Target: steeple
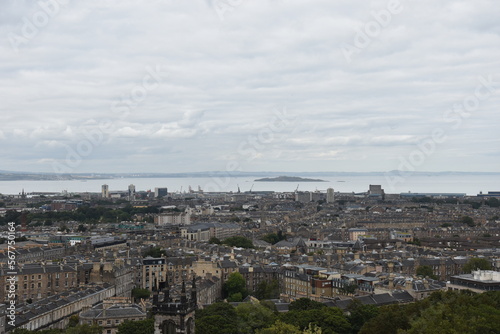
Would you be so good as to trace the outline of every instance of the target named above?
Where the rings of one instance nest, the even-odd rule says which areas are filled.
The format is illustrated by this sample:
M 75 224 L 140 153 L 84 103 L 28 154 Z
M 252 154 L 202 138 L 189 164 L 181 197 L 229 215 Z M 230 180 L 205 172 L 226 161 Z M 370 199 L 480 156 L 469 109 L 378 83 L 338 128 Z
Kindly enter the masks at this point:
M 186 292 L 185 282 L 183 279 L 182 283 L 181 296 L 181 304 L 184 305 L 187 303 Z
M 169 283 L 168 276 L 166 278 L 165 285 L 163 290 L 164 294 L 164 297 L 163 302 L 165 303 L 169 303 L 170 301 L 170 287 Z
M 191 292 L 191 300 L 190 300 L 192 304 L 196 305 L 197 303 L 197 295 L 196 280 L 196 276 L 193 275 L 192 285 Z
M 155 279 L 156 282 L 157 283 L 152 285 L 153 291 L 153 305 L 158 305 L 159 301 L 159 293 L 158 284 L 158 280 Z M 155 283 L 154 281 L 153 283 Z

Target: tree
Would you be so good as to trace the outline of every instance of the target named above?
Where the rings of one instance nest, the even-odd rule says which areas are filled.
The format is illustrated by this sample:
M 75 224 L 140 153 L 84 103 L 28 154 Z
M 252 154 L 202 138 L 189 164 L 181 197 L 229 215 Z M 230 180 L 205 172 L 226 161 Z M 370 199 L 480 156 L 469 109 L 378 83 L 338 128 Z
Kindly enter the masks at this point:
M 73 315 L 69 318 L 68 327 L 76 327 L 78 325 L 79 321 L 79 316 L 77 315 Z
M 150 291 L 148 289 L 138 288 L 133 288 L 131 294 L 132 292 L 132 297 L 136 300 L 145 299 L 149 299 L 150 295 Z
M 147 319 L 138 321 L 131 321 L 127 320 L 119 325 L 118 328 L 117 334 L 134 334 L 138 333 L 145 334 L 154 334 L 154 318 Z
M 82 324 L 84 325 L 80 325 L 66 329 L 65 334 L 100 334 L 103 332 L 103 328 L 95 324 L 91 326 L 87 324 Z
M 259 330 L 256 331 L 256 334 L 302 334 L 303 332 L 296 326 L 277 320 L 271 327 Z
M 484 202 L 489 206 L 492 207 L 500 207 L 500 201 L 496 198 L 493 197 Z
M 223 288 L 224 296 L 228 297 L 232 300 L 241 298 L 240 301 L 248 295 L 246 288 L 245 278 L 238 272 L 232 272 L 229 276 L 227 281 L 223 284 Z
M 308 298 L 300 298 L 290 303 L 289 308 L 290 311 L 299 310 L 303 310 L 320 309 L 326 307 L 326 305 L 322 303 L 312 300 Z
M 278 282 L 275 278 L 271 283 L 266 282 L 268 281 L 263 281 L 258 284 L 254 295 L 258 299 L 270 299 L 277 298 L 279 295 L 279 287 Z
M 221 241 L 216 237 L 211 237 L 208 242 L 210 243 L 208 244 L 216 244 L 220 245 L 221 243 Z
M 377 316 L 379 311 L 375 305 L 363 305 L 358 299 L 353 299 L 347 308 L 348 315 L 347 319 L 351 325 L 353 333 L 357 333 L 363 326 L 367 321 Z
M 357 284 L 353 283 L 348 283 L 350 284 L 345 284 L 343 287 L 339 288 L 339 291 L 344 293 L 347 294 L 353 294 L 355 293 L 357 288 L 358 288 Z
M 238 333 L 238 328 L 237 324 L 232 322 L 228 322 L 227 319 L 219 315 L 214 315 L 208 316 L 198 319 L 197 317 L 195 321 L 196 325 L 196 333 L 211 334 L 231 334 Z
M 463 273 L 471 273 L 471 272 L 479 269 L 480 270 L 492 270 L 492 268 L 491 263 L 487 260 L 483 258 L 471 258 L 463 267 L 462 269 Z
M 321 308 L 305 310 L 294 310 L 280 315 L 280 320 L 298 327 L 302 330 L 308 329 L 310 325 L 315 325 L 321 328 L 323 334 L 351 334 L 351 326 L 341 310 L 338 308 L 325 306 Z
M 429 277 L 436 280 L 439 278 L 435 275 L 434 275 L 432 267 L 426 265 L 422 265 L 418 267 L 417 266 L 416 273 L 418 276 Z
M 280 229 L 277 234 L 275 233 L 271 233 L 264 235 L 261 239 L 271 244 L 274 244 L 282 240 L 286 239 L 286 237 Z
M 234 307 L 227 303 L 217 302 L 203 309 L 196 311 L 195 323 L 196 329 L 196 333 L 211 334 L 229 334 L 238 333 L 238 324 L 237 315 Z
M 160 247 L 151 247 L 143 253 L 143 257 L 145 257 L 150 256 L 154 258 L 158 258 L 164 256 L 166 256 L 166 251 Z
M 252 334 L 258 329 L 266 328 L 272 325 L 276 319 L 276 317 L 274 313 L 266 307 L 259 304 L 247 303 L 242 303 L 235 308 L 239 321 L 239 333 L 245 333 Z
M 235 236 L 227 238 L 222 242 L 222 243 L 231 247 L 250 248 L 254 248 L 254 246 L 251 240 L 245 237 L 241 236 Z
M 428 298 L 406 305 L 392 305 L 380 307 L 378 315 L 367 321 L 360 330 L 358 334 L 392 334 L 441 333 L 445 334 L 472 333 L 492 334 L 498 332 L 498 323 L 500 323 L 500 291 L 492 291 L 476 294 L 464 289 L 464 291 L 441 291 L 432 293 Z
M 470 227 L 474 227 L 475 225 L 473 218 L 472 218 L 469 216 L 462 216 L 460 219 L 460 223 L 466 224 L 466 225 Z
M 87 230 L 87 229 L 83 224 L 79 224 L 78 228 L 77 229 L 78 232 L 86 232 Z
M 262 300 L 258 303 L 263 306 L 267 308 L 273 312 L 273 313 L 278 314 L 278 311 L 276 306 L 275 303 L 269 300 Z

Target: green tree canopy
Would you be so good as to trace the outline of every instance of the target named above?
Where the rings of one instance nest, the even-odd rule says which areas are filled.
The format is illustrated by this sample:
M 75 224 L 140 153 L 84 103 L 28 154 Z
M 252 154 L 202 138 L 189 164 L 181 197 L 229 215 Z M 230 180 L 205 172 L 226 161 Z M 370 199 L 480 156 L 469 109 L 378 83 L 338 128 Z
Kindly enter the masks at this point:
M 432 267 L 425 265 L 420 265 L 422 266 L 418 266 L 416 270 L 416 273 L 418 276 L 429 277 L 436 280 L 438 279 L 436 275 L 434 275 Z
M 303 332 L 296 326 L 277 320 L 273 325 L 268 328 L 263 329 L 259 330 L 256 331 L 256 334 L 302 334 Z
M 347 309 L 348 314 L 347 319 L 351 325 L 353 333 L 357 333 L 363 326 L 367 321 L 377 316 L 379 311 L 375 305 L 363 305 L 358 299 L 354 299 L 349 305 Z
M 223 290 L 224 296 L 233 301 L 240 301 L 248 295 L 246 288 L 245 278 L 238 272 L 232 272 L 229 276 L 227 281 L 223 285 Z
M 262 281 L 258 284 L 255 292 L 254 295 L 257 299 L 271 299 L 278 298 L 279 296 L 279 285 L 278 281 L 275 279 L 270 283 L 266 281 Z
M 484 202 L 489 206 L 492 207 L 500 207 L 500 202 L 497 198 L 493 197 Z
M 272 311 L 266 307 L 259 304 L 247 303 L 242 303 L 235 308 L 237 315 L 239 319 L 239 333 L 245 333 L 252 334 L 258 329 L 266 328 L 272 325 L 276 319 L 276 315 Z
M 310 325 L 315 325 L 321 328 L 323 334 L 351 334 L 351 326 L 341 310 L 339 308 L 331 307 L 320 308 L 305 310 L 298 310 L 290 311 L 280 315 L 280 320 L 298 327 L 302 330 L 308 329 Z
M 222 243 L 231 247 L 250 248 L 254 248 L 254 246 L 251 240 L 245 237 L 241 236 L 235 236 L 227 238 L 222 242 Z
M 408 334 L 425 333 L 462 334 L 474 333 L 489 334 L 498 333 L 498 323 L 500 323 L 500 291 L 491 291 L 480 294 L 475 294 L 465 290 L 463 291 L 443 291 L 435 292 L 425 299 L 406 305 L 392 305 L 380 307 L 377 315 L 366 322 L 358 333 L 363 334 Z
M 462 269 L 463 273 L 471 273 L 471 272 L 479 269 L 482 270 L 492 270 L 492 268 L 491 264 L 487 259 L 483 258 L 471 258 L 463 267 Z
M 238 321 L 236 312 L 234 307 L 227 303 L 219 302 L 211 305 L 203 309 L 196 311 L 195 326 L 196 324 L 196 333 L 209 334 L 229 334 L 238 333 Z
M 131 294 L 132 292 L 132 297 L 136 300 L 144 299 L 148 299 L 150 296 L 150 292 L 148 289 L 138 288 L 133 288 Z
M 475 225 L 473 218 L 469 216 L 462 216 L 460 219 L 460 223 L 462 223 L 468 225 L 470 227 L 474 227 Z
M 145 334 L 154 334 L 154 318 L 147 319 L 138 321 L 130 321 L 128 320 L 122 323 L 118 326 L 118 330 L 117 334 L 138 334 L 136 333 Z
M 322 303 L 312 300 L 308 298 L 300 298 L 290 303 L 289 308 L 290 311 L 297 310 L 301 310 L 320 309 L 326 307 L 326 305 Z
M 271 233 L 264 235 L 261 239 L 271 244 L 274 244 L 282 240 L 286 239 L 286 234 L 285 236 L 281 230 L 277 232 L 279 233 Z
M 93 325 L 83 324 L 77 326 L 68 328 L 64 333 L 65 334 L 100 334 L 103 332 L 103 328 L 95 324 Z
M 211 237 L 208 242 L 210 243 L 208 244 L 221 244 L 221 241 L 216 237 Z
M 166 250 L 161 248 L 162 247 L 152 247 L 148 249 L 143 253 L 143 257 L 145 257 L 150 256 L 154 258 L 158 258 L 164 256 L 166 256 Z

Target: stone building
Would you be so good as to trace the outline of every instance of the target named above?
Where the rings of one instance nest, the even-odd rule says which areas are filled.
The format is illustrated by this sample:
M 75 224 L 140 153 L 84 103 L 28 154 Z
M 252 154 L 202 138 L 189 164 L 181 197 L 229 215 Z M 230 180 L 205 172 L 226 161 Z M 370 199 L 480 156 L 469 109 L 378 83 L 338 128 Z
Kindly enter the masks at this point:
M 116 334 L 118 330 L 118 326 L 126 320 L 135 321 L 144 320 L 148 317 L 145 308 L 136 304 L 132 303 L 131 298 L 123 297 L 112 297 L 105 299 L 102 303 L 95 306 L 90 309 L 82 311 L 79 316 L 80 320 L 80 324 L 89 324 L 87 325 L 97 324 L 103 328 L 103 334 Z
M 190 296 L 187 296 L 185 282 L 183 282 L 179 299 L 176 300 L 170 297 L 170 288 L 167 283 L 158 287 L 153 294 L 153 312 L 155 316 L 154 333 L 157 334 L 195 334 L 195 312 L 197 308 L 197 291 L 195 278 L 193 279 Z M 162 298 L 160 301 L 160 288 L 162 293 Z

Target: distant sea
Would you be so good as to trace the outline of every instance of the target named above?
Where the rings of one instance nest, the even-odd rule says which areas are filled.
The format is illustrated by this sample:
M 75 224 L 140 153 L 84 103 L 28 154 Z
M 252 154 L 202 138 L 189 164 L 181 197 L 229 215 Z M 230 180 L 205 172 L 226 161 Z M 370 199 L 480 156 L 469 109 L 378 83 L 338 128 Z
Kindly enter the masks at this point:
M 489 191 L 500 191 L 500 174 L 487 175 L 475 174 L 456 175 L 452 174 L 436 175 L 415 175 L 395 180 L 389 179 L 382 175 L 372 176 L 336 176 L 336 177 L 308 174 L 304 177 L 324 180 L 328 182 L 255 182 L 259 177 L 221 177 L 151 178 L 121 178 L 90 180 L 85 181 L 77 180 L 57 180 L 38 181 L 32 180 L 0 181 L 0 194 L 19 194 L 24 189 L 25 193 L 38 192 L 59 192 L 66 191 L 70 193 L 87 192 L 100 192 L 103 184 L 109 185 L 110 191 L 126 191 L 130 184 L 134 184 L 137 191 L 154 191 L 154 187 L 167 187 L 169 192 L 187 192 L 190 185 L 194 191 L 200 186 L 204 191 L 213 191 L 236 192 L 239 186 L 241 193 L 251 190 L 260 191 L 293 192 L 298 188 L 299 191 L 312 191 L 317 190 L 324 191 L 328 188 L 332 188 L 337 192 L 364 192 L 368 190 L 370 184 L 381 184 L 386 193 L 418 192 L 435 193 L 465 193 L 469 195 L 476 195 L 481 191 L 485 193 Z

